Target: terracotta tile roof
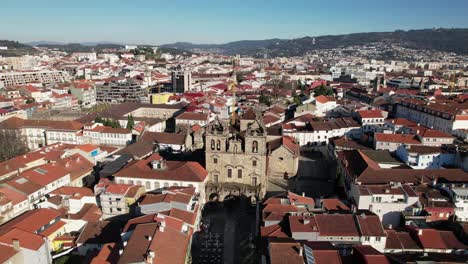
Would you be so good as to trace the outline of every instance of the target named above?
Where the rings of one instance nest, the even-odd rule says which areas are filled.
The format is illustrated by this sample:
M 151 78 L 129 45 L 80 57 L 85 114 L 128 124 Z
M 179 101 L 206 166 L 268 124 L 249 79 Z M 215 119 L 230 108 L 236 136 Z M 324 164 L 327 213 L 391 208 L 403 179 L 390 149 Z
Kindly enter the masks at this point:
M 421 229 L 423 234 L 415 233 L 414 234 L 417 238 L 424 249 L 468 249 L 468 247 L 459 241 L 455 236 L 452 231 L 443 231 L 432 229 Z
M 311 207 L 311 208 L 315 207 L 315 202 L 313 198 L 302 196 L 299 195 L 291 192 L 288 192 L 289 203 L 292 205 L 307 205 Z
M 260 230 L 261 237 L 276 238 L 287 238 L 291 237 L 291 234 L 289 230 L 285 230 L 290 228 L 280 224 L 273 224 L 275 225 L 266 226 L 262 226 Z
M 195 223 L 197 215 L 196 213 L 191 212 L 175 208 L 172 208 L 170 211 L 169 216 L 179 219 L 193 226 Z
M 102 244 L 114 242 L 121 242 L 120 232 L 120 228 L 121 228 L 119 223 L 115 221 L 109 222 L 111 221 L 101 221 L 99 222 L 88 222 L 84 228 L 81 232 L 76 242 L 78 245 L 86 243 L 87 244 Z
M 383 118 L 382 112 L 379 110 L 359 110 L 361 111 L 357 111 L 358 115 L 362 118 Z
M 359 263 L 386 264 L 390 264 L 390 262 L 384 254 L 378 251 L 371 246 L 369 245 L 353 245 L 355 261 Z
M 26 195 L 22 194 L 22 193 L 9 188 L 4 187 L 0 187 L 0 203 L 1 205 L 4 200 L 11 201 L 13 205 L 26 201 L 28 199 Z
M 297 156 L 299 155 L 300 149 L 299 145 L 295 143 L 294 139 L 288 136 L 283 136 L 283 137 L 272 140 L 268 142 L 268 147 L 270 151 L 273 151 L 277 149 L 282 146 L 283 146 L 294 155 Z
M 1 162 L 0 163 L 0 176 L 10 173 L 10 172 L 19 170 L 21 168 L 27 168 L 27 164 L 30 163 L 44 159 L 44 155 L 38 152 L 31 152 L 26 154 L 17 156 L 11 159 Z
M 256 119 L 256 115 L 253 109 L 254 108 L 250 108 L 242 115 L 241 120 L 254 120 Z
M 128 145 L 124 148 L 115 153 L 117 154 L 115 155 L 120 155 L 127 154 L 138 158 L 142 158 L 152 153 L 155 147 L 153 144 L 148 144 L 148 142 L 143 140 L 142 140 L 135 143 Z
M 94 194 L 92 190 L 88 188 L 84 187 L 78 187 L 64 186 L 51 192 L 50 194 L 53 195 L 70 196 L 71 199 L 80 199 L 85 196 L 90 197 L 94 197 Z
M 146 224 L 141 224 L 137 225 L 130 238 L 124 250 L 119 259 L 118 263 L 133 263 L 142 262 L 146 263 L 146 254 L 151 243 L 152 239 L 155 239 L 155 234 L 158 229 L 158 223 L 148 223 Z
M 312 250 L 312 254 L 316 264 L 340 264 L 342 263 L 339 251 L 332 244 L 328 242 L 311 242 L 309 241 L 304 243 L 304 247 L 308 247 Z
M 266 204 L 268 205 L 264 207 L 263 211 L 264 213 L 268 212 L 285 213 L 295 212 L 299 211 L 297 207 L 293 205 L 281 204 Z
M 174 161 L 165 161 L 166 169 L 156 170 L 151 168 L 150 165 L 152 158 L 150 157 L 145 160 L 141 160 L 129 165 L 118 172 L 113 176 L 118 177 L 124 177 L 137 178 L 152 179 L 169 180 L 180 181 L 197 182 L 201 182 L 205 181 L 208 173 L 200 164 L 196 162 Z
M 42 120 L 22 119 L 18 117 L 12 117 L 8 119 L 0 122 L 0 128 L 5 129 L 15 129 L 31 127 L 40 128 L 46 128 L 50 130 L 77 131 L 82 129 L 83 125 L 82 123 L 75 121 L 64 121 L 46 120 Z
M 101 209 L 95 204 L 89 203 L 85 203 L 87 204 L 84 204 L 80 211 L 75 214 L 71 214 L 67 216 L 71 219 L 79 220 L 77 219 L 83 220 L 87 222 L 98 222 L 101 218 L 103 214 L 102 213 Z
M 334 102 L 335 100 L 336 99 L 332 96 L 328 96 L 320 95 L 316 97 L 315 96 L 316 101 L 322 104 L 324 104 L 328 102 Z
M 318 233 L 319 231 L 315 216 L 288 216 L 289 222 L 290 231 L 293 233 L 300 232 L 316 232 Z
M 0 252 L 2 252 L 0 255 L 0 263 L 9 263 L 8 260 L 9 260 L 19 253 L 19 251 L 17 251 L 11 246 L 0 245 Z M 0 239 L 1 241 L 1 237 Z
M 378 236 L 382 237 L 385 236 L 385 233 L 380 220 L 378 216 L 376 215 L 367 215 L 361 214 L 363 215 L 355 215 L 355 217 L 357 221 L 361 236 Z
M 283 242 L 279 243 L 273 242 L 269 242 L 270 260 L 270 264 L 281 264 L 285 263 L 294 264 L 304 264 L 304 257 L 299 254 L 301 247 L 302 247 L 300 243 L 289 243 Z
M 85 145 L 80 145 L 76 147 L 76 148 L 81 150 L 87 153 L 89 153 L 93 151 L 94 150 L 98 149 L 100 147 L 90 144 L 83 144 Z
M 98 254 L 94 257 L 90 263 L 91 264 L 112 264 L 117 263 L 118 260 L 120 255 L 119 254 L 119 250 L 123 248 L 119 243 L 107 243 L 102 246 L 102 247 Z
M 377 142 L 387 142 L 392 143 L 411 144 L 416 145 L 421 143 L 417 137 L 418 136 L 413 135 L 403 134 L 393 134 L 375 133 L 374 135 L 376 143 Z
M 443 132 L 437 130 L 429 129 L 428 130 L 422 131 L 419 135 L 423 138 L 453 138 L 452 136 Z
M 33 182 L 42 186 L 45 186 L 53 182 L 70 175 L 70 171 L 63 166 L 59 164 L 52 163 L 48 163 L 35 168 L 30 169 L 21 173 L 19 177 L 25 178 Z
M 101 133 L 118 134 L 131 134 L 131 130 L 124 128 L 117 128 L 107 127 L 103 127 L 103 130 L 102 128 Z
M 358 230 L 353 218 L 354 218 L 352 214 L 324 214 L 320 215 L 315 215 L 315 219 L 319 231 L 321 236 L 359 236 Z
M 20 244 L 20 247 L 29 249 L 35 251 L 39 249 L 46 241 L 44 240 L 43 236 L 35 234 L 31 232 L 26 231 L 19 228 L 13 228 L 8 230 L 2 231 L 0 233 L 0 243 L 10 245 L 12 245 L 12 240 L 15 239 L 19 240 Z M 2 253 L 3 256 L 3 250 Z
M 57 164 L 59 164 L 63 166 L 70 174 L 71 181 L 72 181 L 84 175 L 88 175 L 91 174 L 94 168 L 94 164 L 92 162 L 85 158 L 80 154 L 77 153 L 70 156 L 57 161 Z
M 66 224 L 64 221 L 58 221 L 56 222 L 48 227 L 48 228 L 41 232 L 39 234 L 45 237 L 47 237 L 51 235 L 55 232 L 59 230 L 61 228 Z
M 158 143 L 176 145 L 185 145 L 186 135 L 186 134 L 181 133 L 177 133 L 155 132 L 150 132 L 148 131 L 143 134 L 142 139 L 142 140 L 147 142 Z
M 53 220 L 57 218 L 61 215 L 59 211 L 52 209 L 40 208 L 42 209 L 35 209 L 27 212 L 0 226 L 0 230 L 3 230 L 16 227 L 29 232 L 34 232 L 38 231 L 42 227 L 46 226 Z
M 185 263 L 187 253 L 190 249 L 188 246 L 192 232 L 184 233 L 170 227 L 167 225 L 164 231 L 157 231 L 156 238 L 157 239 L 153 239 L 151 244 L 148 248 L 157 253 L 155 255 L 154 263 L 167 264 L 181 264 Z
M 321 200 L 322 204 L 322 207 L 327 211 L 348 211 L 351 209 L 339 200 L 340 199 L 335 198 L 331 198 L 329 199 L 323 199 Z
M 191 112 L 185 112 L 174 118 L 177 120 L 188 120 L 203 121 L 207 121 L 208 119 L 208 114 L 203 113 Z

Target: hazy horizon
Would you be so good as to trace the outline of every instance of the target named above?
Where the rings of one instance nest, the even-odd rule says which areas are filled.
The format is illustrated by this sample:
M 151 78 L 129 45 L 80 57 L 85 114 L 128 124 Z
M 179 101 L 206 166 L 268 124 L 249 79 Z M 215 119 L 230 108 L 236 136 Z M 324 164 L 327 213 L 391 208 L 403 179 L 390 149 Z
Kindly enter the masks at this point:
M 338 0 L 331 2 L 319 0 L 315 1 L 297 0 L 285 5 L 283 1 L 276 0 L 266 1 L 252 1 L 242 0 L 234 3 L 208 0 L 202 1 L 175 0 L 145 1 L 119 3 L 107 0 L 99 1 L 84 0 L 79 2 L 49 0 L 39 1 L 26 0 L 2 3 L 2 17 L 7 23 L 0 27 L 0 38 L 28 43 L 41 41 L 67 43 L 106 42 L 125 44 L 139 44 L 158 45 L 179 42 L 187 42 L 199 44 L 220 44 L 240 40 L 287 39 L 310 36 L 335 35 L 366 32 L 386 32 L 398 30 L 441 28 L 468 28 L 465 12 L 468 8 L 468 1 L 454 0 L 448 3 L 433 0 L 408 2 L 402 0 L 379 2 L 368 0 L 352 1 Z

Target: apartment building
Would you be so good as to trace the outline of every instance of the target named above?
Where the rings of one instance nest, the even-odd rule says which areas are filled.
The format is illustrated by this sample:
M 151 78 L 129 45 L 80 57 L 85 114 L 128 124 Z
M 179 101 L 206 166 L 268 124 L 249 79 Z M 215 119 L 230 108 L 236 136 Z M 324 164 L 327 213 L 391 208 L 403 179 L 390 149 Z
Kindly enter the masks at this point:
M 338 118 L 334 118 L 327 121 L 315 121 L 312 115 L 308 114 L 305 114 L 283 124 L 282 126 L 283 134 L 294 138 L 301 146 L 308 145 L 319 146 L 328 144 L 330 138 L 340 137 L 345 135 L 352 138 L 358 137 L 361 132 L 361 126 L 354 120 L 348 117 Z
M 106 145 L 115 146 L 125 146 L 129 144 L 132 140 L 132 131 L 128 129 L 124 128 L 115 128 L 104 126 L 100 123 L 91 123 L 85 125 L 83 129 L 83 134 L 79 137 L 78 141 L 82 144 Z
M 51 83 L 57 83 L 66 82 L 70 80 L 68 73 L 63 71 L 53 71 L 43 70 L 41 71 L 17 72 L 0 72 L 0 85 L 2 82 L 4 86 L 24 85 L 30 83 L 36 82 L 48 84 Z
M 144 192 L 144 187 L 139 185 L 121 184 L 116 184 L 112 183 L 100 190 L 100 184 L 96 185 L 95 189 L 95 193 L 99 195 L 99 199 L 103 214 L 105 218 L 115 216 L 133 214 L 133 207 L 138 199 Z
M 449 134 L 456 134 L 456 130 L 468 128 L 468 101 L 463 102 L 454 100 L 446 100 L 426 101 L 414 99 L 404 99 L 396 105 L 396 114 L 398 117 L 402 117 L 430 128 Z
M 96 88 L 96 101 L 100 102 L 116 104 L 127 102 L 144 103 L 149 103 L 149 98 L 147 93 L 147 89 L 141 85 L 136 83 L 125 82 L 123 83 L 107 83 L 102 86 Z
M 157 154 L 154 154 L 146 159 L 138 161 L 131 165 L 126 167 L 114 174 L 115 181 L 120 184 L 139 185 L 144 186 L 146 192 L 150 191 L 166 189 L 172 186 L 194 187 L 196 193 L 200 193 L 200 196 L 203 197 L 208 172 L 197 162 L 173 161 L 167 161 Z
M 96 105 L 96 89 L 93 85 L 86 83 L 78 83 L 71 85 L 69 88 L 71 94 L 75 96 L 78 100 L 78 102 L 82 107 L 87 108 L 91 107 L 95 105 Z

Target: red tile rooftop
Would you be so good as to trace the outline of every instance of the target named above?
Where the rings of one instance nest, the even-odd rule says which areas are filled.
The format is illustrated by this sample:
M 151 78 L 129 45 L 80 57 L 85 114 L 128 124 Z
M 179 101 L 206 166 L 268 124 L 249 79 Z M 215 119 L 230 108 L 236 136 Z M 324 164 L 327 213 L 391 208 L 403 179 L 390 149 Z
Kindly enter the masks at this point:
M 12 245 L 14 239 L 19 240 L 21 248 L 25 248 L 31 250 L 36 251 L 47 242 L 44 240 L 43 236 L 35 234 L 32 232 L 25 231 L 19 228 L 13 228 L 8 230 L 2 231 L 0 233 L 0 244 Z M 4 251 L 0 251 L 1 252 L 0 256 L 3 255 Z
M 403 134 L 393 134 L 375 133 L 374 137 L 376 142 L 386 142 L 397 143 L 408 144 L 412 144 L 416 145 L 417 144 L 421 144 L 421 143 L 417 137 L 418 136 L 413 135 Z
M 357 111 L 358 115 L 362 118 L 383 118 L 383 116 L 381 110 L 359 110 L 361 111 Z

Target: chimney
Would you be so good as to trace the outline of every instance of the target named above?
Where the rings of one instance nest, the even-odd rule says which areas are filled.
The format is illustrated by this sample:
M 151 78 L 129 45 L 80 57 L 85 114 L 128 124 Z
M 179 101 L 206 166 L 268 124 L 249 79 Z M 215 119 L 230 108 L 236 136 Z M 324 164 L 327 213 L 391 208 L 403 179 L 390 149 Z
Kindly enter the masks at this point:
M 146 262 L 152 264 L 154 261 L 155 255 L 154 251 L 150 250 L 148 250 L 147 253 L 147 257 Z
M 149 241 L 152 241 L 152 236 L 147 236 L 147 240 Z
M 163 221 L 162 220 L 159 224 L 159 231 L 164 232 L 165 228 L 165 222 Z
M 392 229 L 393 225 L 392 227 L 392 224 L 389 224 L 388 227 L 390 229 Z
M 310 219 L 308 217 L 304 217 L 303 220 L 304 225 L 306 225 L 310 223 Z
M 305 197 L 305 192 L 302 192 L 302 197 Z
M 299 255 L 302 256 L 303 256 L 303 248 L 301 245 L 299 248 Z
M 12 239 L 13 248 L 17 251 L 21 250 L 20 249 L 20 241 L 17 239 Z
M 124 240 L 123 245 L 125 248 L 128 242 L 126 241 L 125 242 Z
M 120 249 L 119 251 L 119 255 L 122 255 L 123 251 L 123 249 Z
M 421 236 L 423 234 L 423 230 L 421 229 L 419 229 L 418 232 L 418 236 Z

